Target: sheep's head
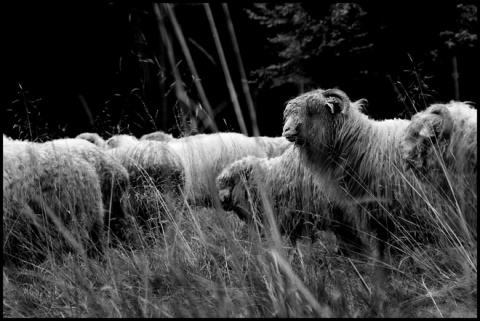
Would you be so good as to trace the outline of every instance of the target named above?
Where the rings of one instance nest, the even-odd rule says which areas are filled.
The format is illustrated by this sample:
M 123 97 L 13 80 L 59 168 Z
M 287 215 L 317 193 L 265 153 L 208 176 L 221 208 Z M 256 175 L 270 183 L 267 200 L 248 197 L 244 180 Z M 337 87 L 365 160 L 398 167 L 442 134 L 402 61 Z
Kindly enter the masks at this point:
M 123 135 L 116 135 L 107 140 L 106 143 L 108 149 L 111 149 L 126 145 L 134 144 L 138 142 L 138 140 L 134 136 L 122 134 Z
M 107 147 L 106 142 L 96 133 L 83 133 L 78 135 L 77 134 L 76 138 L 83 139 L 88 141 L 103 149 Z
M 219 175 L 216 180 L 217 187 L 219 191 L 219 196 L 223 209 L 229 211 L 233 209 L 241 219 L 246 220 L 251 216 L 248 210 L 250 207 L 249 194 L 254 192 L 250 186 L 251 184 L 251 178 L 256 159 L 253 157 L 247 157 L 228 165 Z
M 413 116 L 411 123 L 407 129 L 402 145 L 402 151 L 403 157 L 406 162 L 406 169 L 410 168 L 421 169 L 424 165 L 428 153 L 431 152 L 432 145 L 440 142 L 449 140 L 453 130 L 453 121 L 446 105 L 436 104 L 431 106 L 424 111 Z
M 172 140 L 175 138 L 170 134 L 168 134 L 162 131 L 157 131 L 152 133 L 143 135 L 140 139 L 141 140 L 147 140 L 162 141 L 167 142 Z
M 294 142 L 298 145 L 305 145 L 310 143 L 312 139 L 320 140 L 324 145 L 330 144 L 327 140 L 333 137 L 335 124 L 342 118 L 340 115 L 346 114 L 349 110 L 351 101 L 343 91 L 336 89 L 330 89 L 326 90 L 318 89 L 299 96 L 289 101 L 284 112 L 284 118 L 285 122 L 282 135 L 292 142 Z

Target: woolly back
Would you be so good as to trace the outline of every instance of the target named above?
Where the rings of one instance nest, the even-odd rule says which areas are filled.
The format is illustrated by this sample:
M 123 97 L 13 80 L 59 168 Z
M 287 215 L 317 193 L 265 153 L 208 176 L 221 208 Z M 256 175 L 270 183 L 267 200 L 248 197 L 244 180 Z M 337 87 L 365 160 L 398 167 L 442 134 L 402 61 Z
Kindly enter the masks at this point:
M 254 139 L 260 147 L 264 149 L 268 157 L 275 157 L 281 155 L 293 144 L 283 137 L 275 137 L 261 136 L 259 137 L 251 137 L 251 139 Z
M 55 148 L 63 148 L 69 151 L 71 157 L 79 157 L 85 159 L 89 164 L 95 168 L 100 181 L 103 202 L 105 209 L 105 226 L 110 226 L 110 230 L 119 237 L 125 239 L 128 232 L 132 227 L 131 209 L 128 200 L 128 195 L 130 187 L 129 175 L 126 168 L 116 159 L 110 155 L 103 149 L 83 139 L 75 138 L 77 139 L 58 139 L 43 144 L 50 145 Z
M 258 146 L 257 142 L 242 134 L 236 133 L 216 133 L 212 134 L 201 134 L 173 140 L 167 143 L 179 155 L 184 166 L 187 178 L 187 182 L 191 182 L 191 187 L 188 192 L 188 197 L 193 200 L 203 203 L 205 198 L 208 199 L 215 195 L 215 179 L 223 168 L 234 161 L 249 155 L 261 157 L 267 157 L 266 151 Z
M 71 154 L 69 149 L 44 143 L 35 143 L 19 141 L 4 142 L 4 156 L 3 160 L 4 182 L 4 239 L 12 243 L 4 244 L 4 251 L 18 251 L 17 246 L 22 246 L 26 240 L 31 240 L 35 233 L 38 247 L 46 246 L 46 242 L 53 237 L 54 242 L 48 243 L 55 248 L 54 252 L 61 253 L 63 247 L 72 248 L 73 244 L 67 241 L 63 230 L 59 229 L 55 220 L 59 220 L 75 238 L 82 241 L 86 245 L 93 241 L 101 246 L 103 219 L 104 215 L 102 198 L 99 179 L 94 167 L 84 159 Z M 44 232 L 38 234 L 39 230 Z
M 52 201 L 52 206 L 62 208 L 62 203 L 78 210 L 71 213 L 79 212 L 82 221 L 91 225 L 89 215 L 93 217 L 93 213 L 104 213 L 97 207 L 101 206 L 100 187 L 99 179 L 94 167 L 83 158 L 75 157 L 70 148 L 63 146 L 58 146 L 51 143 L 36 143 L 21 141 L 4 142 L 4 161 L 3 165 L 4 171 L 4 176 L 7 175 L 12 185 L 16 185 L 20 187 L 14 191 L 24 194 L 22 198 L 33 196 L 35 193 L 58 199 L 58 203 Z M 70 219 L 64 210 L 59 212 L 66 220 Z
M 106 152 L 116 159 L 126 168 L 129 173 L 132 183 L 138 185 L 151 178 L 162 187 L 165 180 L 173 186 L 179 185 L 182 186 L 184 181 L 183 174 L 183 167 L 179 156 L 165 143 L 157 141 L 136 141 L 135 144 L 125 144 Z M 179 181 L 168 182 L 168 179 L 175 178 Z

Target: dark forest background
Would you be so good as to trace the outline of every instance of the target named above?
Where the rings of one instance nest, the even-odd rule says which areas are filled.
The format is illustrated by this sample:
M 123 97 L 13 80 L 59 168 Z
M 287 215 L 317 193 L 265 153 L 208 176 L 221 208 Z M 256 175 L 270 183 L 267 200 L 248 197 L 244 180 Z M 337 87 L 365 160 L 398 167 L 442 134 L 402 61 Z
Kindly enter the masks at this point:
M 477 5 L 440 2 L 424 6 L 398 2 L 382 2 L 355 4 L 274 3 L 264 4 L 247 3 L 169 4 L 102 2 L 95 3 L 58 2 L 54 3 L 22 3 L 4 8 L 2 78 L 3 133 L 15 138 L 41 140 L 46 138 L 73 137 L 83 132 L 97 132 L 105 137 L 119 133 L 131 133 L 137 136 L 160 129 L 176 136 L 199 132 L 242 130 L 214 38 L 216 30 L 245 122 L 248 135 L 254 135 L 257 122 L 260 135 L 277 136 L 281 134 L 283 109 L 287 100 L 310 89 L 337 87 L 346 92 L 352 100 L 366 98 L 369 103 L 365 111 L 374 119 L 398 117 L 410 118 L 412 113 L 434 102 L 447 102 L 453 99 L 478 103 Z M 256 121 L 249 110 L 249 100 L 243 87 L 239 56 L 248 82 L 249 93 L 256 113 Z M 235 52 L 229 22 L 233 25 L 240 56 Z M 205 119 L 208 108 L 217 126 L 212 128 Z M 188 48 L 187 53 L 180 40 L 182 35 Z M 207 14 L 210 10 L 215 30 Z M 191 70 L 192 61 L 197 75 Z

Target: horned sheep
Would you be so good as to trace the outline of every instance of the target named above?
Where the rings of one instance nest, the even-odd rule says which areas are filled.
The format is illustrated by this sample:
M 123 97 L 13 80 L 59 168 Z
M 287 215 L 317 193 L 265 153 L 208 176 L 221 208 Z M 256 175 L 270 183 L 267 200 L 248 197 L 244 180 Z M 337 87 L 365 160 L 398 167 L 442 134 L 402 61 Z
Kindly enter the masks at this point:
M 343 91 L 336 89 L 318 89 L 301 95 L 289 101 L 284 112 L 285 122 L 282 135 L 297 146 L 302 163 L 327 187 L 329 196 L 335 202 L 350 202 L 373 207 L 376 211 L 375 218 L 371 222 L 380 239 L 380 253 L 383 253 L 384 242 L 389 238 L 390 232 L 385 226 L 391 226 L 391 216 L 385 214 L 394 212 L 400 215 L 417 215 L 409 206 L 416 181 L 411 173 L 403 170 L 400 146 L 404 135 L 411 121 L 402 119 L 392 119 L 380 121 L 372 120 L 362 112 L 363 99 L 353 103 Z M 421 224 L 421 220 L 410 225 L 415 228 Z
M 313 242 L 315 234 L 313 228 L 322 229 L 332 229 L 343 236 L 351 236 L 356 237 L 350 227 L 352 225 L 347 220 L 356 218 L 356 215 L 344 215 L 349 211 L 354 209 L 347 206 L 337 207 L 329 201 L 322 185 L 318 184 L 311 175 L 300 162 L 297 148 L 296 150 L 292 144 L 282 155 L 272 158 L 261 158 L 249 156 L 236 161 L 225 168 L 217 178 L 217 185 L 222 206 L 226 211 L 233 210 L 242 220 L 250 222 L 254 220 L 252 215 L 258 213 L 263 216 L 262 198 L 260 194 L 263 190 L 272 207 L 282 234 L 288 235 L 293 244 L 300 237 L 306 234 L 310 236 Z
M 282 135 L 296 144 L 299 149 L 303 163 L 329 184 L 334 191 L 332 195 L 344 200 L 346 193 L 357 200 L 372 198 L 383 201 L 391 200 L 396 189 L 401 188 L 407 183 L 398 173 L 402 161 L 400 147 L 403 136 L 410 121 L 402 119 L 392 119 L 380 121 L 373 120 L 361 112 L 363 100 L 352 103 L 345 93 L 337 89 L 324 90 L 318 89 L 302 95 L 289 101 L 284 112 L 285 122 Z
M 78 236 L 91 256 L 95 256 L 102 252 L 103 246 L 103 235 L 104 213 L 100 183 L 99 177 L 91 164 L 81 157 L 72 157 L 70 148 L 60 145 L 47 144 L 13 140 L 4 136 L 3 141 L 3 240 L 4 262 L 29 262 L 43 260 L 46 255 L 46 247 L 50 246 L 56 254 L 62 253 L 66 248 L 71 250 L 74 246 L 69 240 L 65 233 L 70 233 L 74 238 Z M 57 226 L 61 223 L 67 228 L 68 232 Z

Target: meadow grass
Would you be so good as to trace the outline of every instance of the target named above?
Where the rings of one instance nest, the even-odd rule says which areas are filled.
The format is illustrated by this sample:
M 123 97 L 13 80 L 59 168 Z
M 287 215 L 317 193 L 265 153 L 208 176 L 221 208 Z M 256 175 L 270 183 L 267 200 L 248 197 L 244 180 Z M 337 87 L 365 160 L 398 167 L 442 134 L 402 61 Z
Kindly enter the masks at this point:
M 67 253 L 48 253 L 45 262 L 20 266 L 3 265 L 3 317 L 361 317 L 373 316 L 380 317 L 429 317 L 476 316 L 476 230 L 466 228 L 465 217 L 456 204 L 438 203 L 438 196 L 424 194 L 422 215 L 428 224 L 429 242 L 421 242 L 406 232 L 396 234 L 391 246 L 386 248 L 385 275 L 374 268 L 379 262 L 375 247 L 345 256 L 338 248 L 338 237 L 327 231 L 317 231 L 318 239 L 312 244 L 309 238 L 302 239 L 293 247 L 286 236 L 280 236 L 272 208 L 264 197 L 266 219 L 263 230 L 259 231 L 257 225 L 250 226 L 242 221 L 233 213 L 223 211 L 218 203 L 211 207 L 193 207 L 185 201 L 165 202 L 160 192 L 151 196 L 151 217 L 146 228 L 135 226 L 141 243 L 135 248 L 119 245 L 106 249 L 102 260 L 87 258 L 80 246 Z M 61 229 L 67 239 L 71 239 L 67 230 Z M 391 218 L 400 227 L 406 225 Z M 460 190 L 452 185 L 452 191 Z

